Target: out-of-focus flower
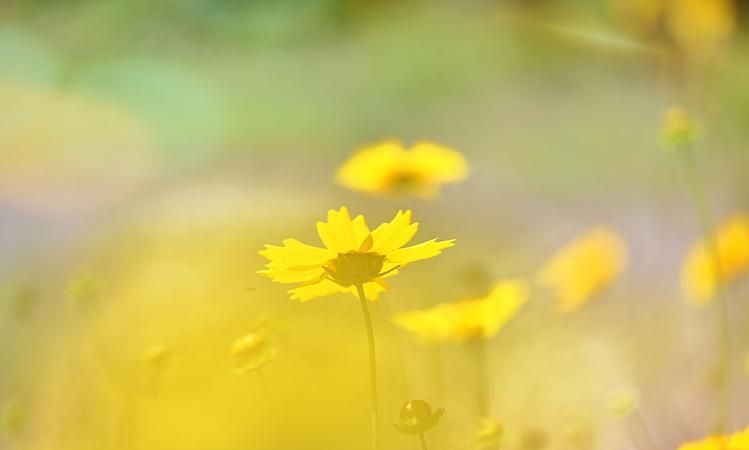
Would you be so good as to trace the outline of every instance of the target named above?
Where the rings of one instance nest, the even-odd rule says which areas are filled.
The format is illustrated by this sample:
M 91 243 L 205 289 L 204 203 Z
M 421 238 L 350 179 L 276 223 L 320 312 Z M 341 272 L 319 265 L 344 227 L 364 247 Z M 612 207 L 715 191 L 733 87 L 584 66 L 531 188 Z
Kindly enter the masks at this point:
M 573 311 L 584 305 L 596 294 L 606 287 L 617 278 L 627 265 L 628 253 L 626 242 L 614 231 L 605 227 L 597 227 L 590 230 L 576 240 L 561 248 L 543 268 L 540 272 L 539 279 L 542 284 L 555 291 L 558 301 L 558 309 L 563 312 Z
M 614 393 L 610 399 L 608 407 L 612 415 L 616 418 L 621 420 L 628 417 L 639 408 L 639 403 L 640 401 L 639 394 L 636 390 L 629 388 L 625 389 L 622 389 Z
M 524 450 L 540 450 L 546 447 L 549 442 L 549 437 L 547 432 L 542 429 L 537 428 L 533 428 L 524 432 L 520 438 L 519 447 Z
M 670 0 L 668 4 L 666 25 L 671 35 L 682 50 L 691 55 L 701 57 L 712 55 L 724 45 L 734 32 L 736 27 L 736 14 L 733 0 Z
M 402 433 L 413 435 L 422 434 L 433 428 L 441 418 L 444 413 L 444 409 L 440 408 L 433 412 L 428 403 L 422 400 L 412 400 L 403 405 L 399 413 L 398 422 L 393 424 L 396 429 Z
M 462 342 L 474 339 L 487 339 L 493 336 L 516 314 L 519 309 L 527 300 L 529 293 L 527 283 L 519 280 L 504 280 L 496 283 L 486 297 L 468 299 L 452 303 L 442 304 L 426 310 L 405 312 L 397 315 L 394 319 L 396 324 L 427 342 L 443 342 L 447 341 Z
M 351 189 L 376 194 L 401 194 L 428 197 L 437 193 L 441 185 L 463 181 L 468 173 L 468 166 L 463 156 L 456 151 L 430 142 L 419 142 L 408 150 L 398 141 L 391 140 L 369 147 L 361 149 L 340 167 L 337 174 L 337 182 Z
M 726 45 L 736 29 L 736 9 L 732 0 L 613 0 L 612 3 L 616 13 L 626 25 L 645 37 L 674 47 L 680 52 L 695 60 L 705 60 L 717 53 Z
M 376 300 L 380 293 L 386 290 L 385 278 L 396 274 L 400 268 L 410 263 L 439 255 L 443 249 L 454 246 L 454 240 L 442 241 L 432 240 L 408 247 L 404 247 L 414 236 L 418 228 L 418 223 L 411 223 L 411 211 L 399 211 L 391 222 L 385 223 L 370 231 L 363 216 L 359 215 L 352 220 L 347 209 L 343 206 L 339 211 L 329 210 L 326 222 L 317 222 L 317 231 L 325 248 L 311 246 L 294 239 L 285 239 L 282 246 L 266 245 L 260 254 L 269 260 L 265 269 L 257 272 L 281 283 L 300 283 L 300 286 L 290 290 L 291 297 L 301 301 L 346 291 L 357 296 L 357 286 L 362 285 L 367 299 Z
M 100 282 L 98 278 L 90 268 L 82 266 L 76 269 L 73 274 L 69 279 L 66 289 L 66 297 L 77 307 L 81 307 L 85 308 L 91 306 L 98 299 L 100 292 Z
M 749 427 L 743 430 L 730 435 L 714 435 L 698 441 L 694 441 L 682 444 L 677 450 L 749 450 Z
M 255 333 L 251 333 L 236 340 L 232 347 L 231 352 L 235 359 L 235 371 L 239 374 L 247 373 L 258 369 L 266 365 L 272 361 L 277 357 L 278 351 L 276 346 L 261 335 Z
M 687 111 L 678 107 L 672 107 L 665 111 L 663 121 L 661 133 L 663 142 L 666 148 L 673 150 L 677 150 L 686 148 L 693 144 L 701 133 L 700 127 L 695 122 L 695 121 Z
M 695 304 L 706 304 L 712 300 L 718 288 L 718 273 L 721 283 L 730 283 L 749 269 L 749 216 L 743 216 L 732 217 L 720 228 L 710 242 L 697 242 L 689 252 L 682 267 L 682 286 L 684 291 Z M 716 260 L 716 250 L 710 247 L 716 245 L 718 262 Z
M 482 449 L 495 448 L 500 445 L 504 436 L 504 431 L 500 422 L 494 418 L 488 417 L 483 417 L 478 420 L 478 424 L 476 432 L 477 448 Z
M 23 426 L 25 417 L 20 407 L 14 401 L 4 406 L 0 415 L 0 430 L 5 434 L 12 436 L 18 434 Z
M 147 347 L 142 356 L 144 362 L 154 371 L 161 371 L 171 356 L 171 351 L 166 347 L 159 345 Z

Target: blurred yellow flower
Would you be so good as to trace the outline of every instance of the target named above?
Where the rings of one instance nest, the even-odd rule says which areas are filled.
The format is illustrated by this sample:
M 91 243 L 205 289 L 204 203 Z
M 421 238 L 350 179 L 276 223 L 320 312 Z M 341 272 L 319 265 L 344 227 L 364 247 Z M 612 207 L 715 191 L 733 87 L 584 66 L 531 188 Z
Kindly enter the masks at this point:
M 250 333 L 236 340 L 232 347 L 231 352 L 235 359 L 235 372 L 239 374 L 247 373 L 265 366 L 276 358 L 278 353 L 277 347 L 260 335 L 255 333 Z
M 621 389 L 613 394 L 609 402 L 609 411 L 618 419 L 625 419 L 639 408 L 640 399 L 638 391 L 628 388 L 626 389 Z
M 171 351 L 166 347 L 158 345 L 147 347 L 142 356 L 144 362 L 154 371 L 161 371 L 171 355 Z
M 417 245 L 404 247 L 414 236 L 418 228 L 418 223 L 411 223 L 411 211 L 399 211 L 391 222 L 383 223 L 370 232 L 363 216 L 359 215 L 352 220 L 347 209 L 343 206 L 339 211 L 329 210 L 326 222 L 317 222 L 317 231 L 325 248 L 311 246 L 294 239 L 285 239 L 282 246 L 266 245 L 260 254 L 269 260 L 265 269 L 257 272 L 281 283 L 302 283 L 297 287 L 290 290 L 291 297 L 301 301 L 342 292 L 348 292 L 357 295 L 357 286 L 362 286 L 367 299 L 375 300 L 387 287 L 384 278 L 394 275 L 407 264 L 439 255 L 443 249 L 454 246 L 454 240 L 440 241 L 433 239 Z
M 391 140 L 372 146 L 361 149 L 340 167 L 337 174 L 337 181 L 344 186 L 354 190 L 377 194 L 402 194 L 426 197 L 436 194 L 441 185 L 463 181 L 467 177 L 468 167 L 463 156 L 456 151 L 430 142 L 419 142 L 407 150 L 399 141 Z
M 694 59 L 701 60 L 712 56 L 725 45 L 736 29 L 736 9 L 732 0 L 612 0 L 613 8 L 624 23 L 646 37 L 653 38 L 674 46 L 680 51 Z
M 665 111 L 663 118 L 663 123 L 661 132 L 663 141 L 666 147 L 670 149 L 676 150 L 685 148 L 691 145 L 698 138 L 701 131 L 695 121 L 687 111 L 678 107 L 672 107 Z
M 504 435 L 504 431 L 502 425 L 497 419 L 489 417 L 483 417 L 478 420 L 476 435 L 477 447 L 480 449 L 484 449 L 497 448 L 502 442 Z
M 712 300 L 717 290 L 716 274 L 720 273 L 721 283 L 729 283 L 749 269 L 749 216 L 736 216 L 727 221 L 717 232 L 713 239 L 717 249 L 719 264 L 716 265 L 714 250 L 705 241 L 696 243 L 689 252 L 682 268 L 682 286 L 684 291 L 695 304 L 706 304 Z
M 413 400 L 404 404 L 401 409 L 399 415 L 399 422 L 393 424 L 396 429 L 402 433 L 411 435 L 422 434 L 434 427 L 439 421 L 444 413 L 443 407 L 433 411 L 428 403 L 422 400 Z
M 426 310 L 405 312 L 397 315 L 394 320 L 398 325 L 427 342 L 463 342 L 474 339 L 489 338 L 495 335 L 517 312 L 526 301 L 529 294 L 527 283 L 519 280 L 507 280 L 497 282 L 486 297 L 464 300 L 453 303 L 442 304 Z
M 666 25 L 670 34 L 682 50 L 694 56 L 701 57 L 711 55 L 723 46 L 736 29 L 736 11 L 732 0 L 670 0 L 668 4 Z
M 597 227 L 586 232 L 583 236 L 561 248 L 542 269 L 539 276 L 540 283 L 556 292 L 558 303 L 558 309 L 563 312 L 569 312 L 578 309 L 617 278 L 626 266 L 628 259 L 628 252 L 626 242 L 614 231 L 605 227 Z
M 699 441 L 695 441 L 682 444 L 677 450 L 749 450 L 749 427 L 743 430 L 730 435 L 719 435 L 711 436 Z

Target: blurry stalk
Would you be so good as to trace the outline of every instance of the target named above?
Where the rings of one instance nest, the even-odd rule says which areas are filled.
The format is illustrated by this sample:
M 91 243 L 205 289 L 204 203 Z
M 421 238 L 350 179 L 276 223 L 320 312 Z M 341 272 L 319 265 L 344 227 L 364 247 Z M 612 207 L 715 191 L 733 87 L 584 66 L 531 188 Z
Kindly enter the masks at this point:
M 639 435 L 644 442 L 643 447 L 648 450 L 658 450 L 659 448 L 655 436 L 647 422 L 638 408 L 634 411 L 633 411 L 630 419 L 632 426 L 638 431 L 630 430 L 630 434 L 634 435 Z
M 131 442 L 135 436 L 134 424 L 135 420 L 131 406 L 132 401 L 124 390 L 117 381 L 113 372 L 106 360 L 104 355 L 106 354 L 99 341 L 94 331 L 89 313 L 80 304 L 76 309 L 83 325 L 82 328 L 92 351 L 94 361 L 103 376 L 106 385 L 114 402 L 114 408 L 116 409 L 114 439 L 114 448 L 127 448 L 131 447 Z
M 477 376 L 476 391 L 476 399 L 478 412 L 480 417 L 489 417 L 489 394 L 490 388 L 489 383 L 487 359 L 487 347 L 485 339 L 476 339 L 472 344 Z
M 426 441 L 425 435 L 422 431 L 420 434 L 419 432 L 419 438 L 422 450 L 428 450 L 427 442 Z
M 368 338 L 369 360 L 369 370 L 371 414 L 371 428 L 372 450 L 379 450 L 379 429 L 378 418 L 379 414 L 377 382 L 376 354 L 373 327 L 370 313 L 368 308 L 367 299 L 363 287 L 360 283 L 357 287 L 357 291 L 361 305 Z
M 717 307 L 717 320 L 719 351 L 717 370 L 717 406 L 715 426 L 716 433 L 724 433 L 728 424 L 731 406 L 731 381 L 730 377 L 731 367 L 731 347 L 727 297 L 722 277 L 722 273 L 719 248 L 714 228 L 710 206 L 699 171 L 692 145 L 685 145 L 678 153 L 681 157 L 681 163 L 692 203 L 699 221 L 705 244 L 712 256 L 714 262 L 712 266 L 715 283 Z

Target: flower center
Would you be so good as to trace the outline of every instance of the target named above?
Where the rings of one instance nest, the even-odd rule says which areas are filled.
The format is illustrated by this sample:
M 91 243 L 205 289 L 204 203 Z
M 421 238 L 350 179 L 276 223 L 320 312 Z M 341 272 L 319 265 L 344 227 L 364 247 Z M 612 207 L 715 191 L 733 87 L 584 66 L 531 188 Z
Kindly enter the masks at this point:
M 413 191 L 418 189 L 424 185 L 425 181 L 423 176 L 416 172 L 408 170 L 403 170 L 392 173 L 386 180 L 384 184 L 389 189 L 396 191 Z
M 356 285 L 361 285 L 367 282 L 371 281 L 380 276 L 386 256 L 375 253 L 369 252 L 352 251 L 345 253 L 339 253 L 336 259 L 330 261 L 324 268 L 328 273 L 333 281 L 345 287 Z

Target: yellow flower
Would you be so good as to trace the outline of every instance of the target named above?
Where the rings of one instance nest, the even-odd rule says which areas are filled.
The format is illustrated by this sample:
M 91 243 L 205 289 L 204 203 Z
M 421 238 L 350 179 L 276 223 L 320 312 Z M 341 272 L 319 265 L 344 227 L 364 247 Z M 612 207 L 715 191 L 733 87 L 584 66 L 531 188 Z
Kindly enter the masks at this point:
M 486 339 L 495 335 L 517 312 L 526 301 L 528 296 L 528 288 L 526 282 L 515 280 L 497 282 L 486 297 L 464 300 L 454 303 L 442 304 L 426 310 L 406 312 L 397 315 L 394 320 L 401 327 L 428 342 L 443 342 L 447 341 L 460 342 L 482 338 Z
M 444 413 L 444 409 L 440 408 L 433 412 L 428 403 L 422 400 L 412 400 L 403 405 L 399 414 L 399 423 L 393 423 L 394 427 L 403 434 L 422 434 L 434 427 L 439 421 Z
M 558 302 L 558 309 L 564 313 L 578 309 L 617 278 L 626 266 L 628 258 L 627 246 L 623 239 L 614 231 L 604 227 L 598 227 L 590 230 L 580 238 L 568 244 L 559 250 L 556 254 L 542 269 L 539 277 L 540 283 L 556 291 Z
M 677 50 L 697 61 L 707 59 L 723 48 L 736 29 L 736 10 L 732 0 L 612 0 L 613 6 L 618 16 L 631 28 L 648 38 L 653 38 L 665 45 L 675 46 Z
M 428 197 L 437 193 L 440 185 L 460 182 L 466 178 L 468 171 L 467 163 L 461 154 L 454 150 L 428 142 L 420 142 L 406 150 L 400 142 L 392 140 L 361 149 L 340 167 L 337 174 L 337 181 L 344 186 L 354 190 L 377 194 L 403 194 Z
M 720 273 L 721 283 L 730 283 L 749 268 L 749 216 L 737 216 L 727 221 L 713 239 L 717 248 L 719 263 L 716 268 L 714 250 L 704 242 L 697 243 L 689 252 L 682 268 L 682 288 L 695 304 L 705 304 L 711 301 L 716 292 L 717 286 L 716 273 Z
M 261 368 L 275 359 L 278 353 L 277 347 L 260 335 L 255 333 L 251 333 L 236 340 L 233 345 L 231 352 L 235 359 L 235 372 L 242 374 Z
M 639 393 L 633 389 L 623 389 L 614 393 L 609 402 L 609 410 L 617 419 L 624 419 L 628 417 L 639 408 L 640 400 Z
M 142 356 L 144 362 L 154 371 L 161 371 L 171 355 L 171 351 L 166 347 L 158 345 L 147 347 Z
M 414 236 L 418 228 L 418 223 L 411 223 L 411 211 L 399 211 L 391 222 L 385 223 L 370 231 L 363 216 L 359 215 L 352 220 L 347 209 L 343 206 L 339 211 L 329 210 L 326 222 L 317 222 L 317 231 L 325 248 L 311 246 L 294 239 L 285 239 L 282 246 L 266 245 L 260 254 L 269 260 L 265 269 L 257 272 L 281 283 L 301 283 L 289 291 L 291 297 L 301 301 L 347 291 L 357 296 L 357 286 L 362 285 L 367 298 L 374 301 L 387 287 L 384 278 L 394 275 L 407 264 L 439 255 L 443 249 L 454 246 L 454 240 L 442 241 L 432 240 L 408 247 L 404 247 Z
M 749 428 L 742 430 L 731 435 L 719 435 L 711 436 L 699 441 L 695 441 L 682 444 L 677 450 L 749 450 Z
M 666 25 L 670 34 L 683 51 L 697 57 L 710 56 L 723 46 L 736 29 L 735 9 L 732 0 L 671 0 L 669 5 Z
M 681 108 L 677 107 L 672 107 L 664 113 L 662 129 L 661 131 L 663 141 L 667 148 L 677 150 L 690 146 L 699 137 L 700 129 L 688 112 Z

